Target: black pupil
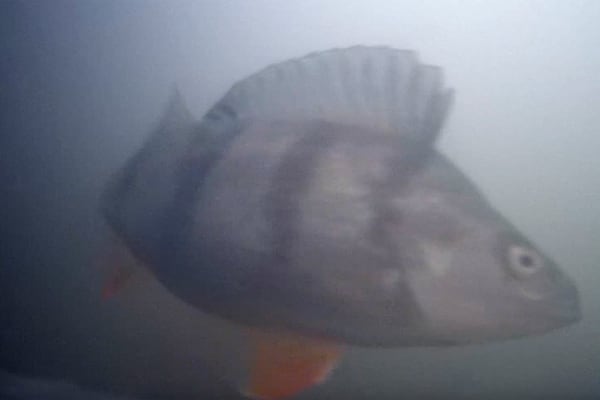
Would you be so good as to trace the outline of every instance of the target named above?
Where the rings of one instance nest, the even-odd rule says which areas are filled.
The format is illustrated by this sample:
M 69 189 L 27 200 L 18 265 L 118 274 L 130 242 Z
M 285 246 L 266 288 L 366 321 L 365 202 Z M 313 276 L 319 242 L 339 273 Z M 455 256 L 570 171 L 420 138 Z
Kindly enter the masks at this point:
M 524 254 L 519 256 L 519 261 L 522 266 L 529 267 L 533 266 L 534 262 L 533 258 L 529 255 Z

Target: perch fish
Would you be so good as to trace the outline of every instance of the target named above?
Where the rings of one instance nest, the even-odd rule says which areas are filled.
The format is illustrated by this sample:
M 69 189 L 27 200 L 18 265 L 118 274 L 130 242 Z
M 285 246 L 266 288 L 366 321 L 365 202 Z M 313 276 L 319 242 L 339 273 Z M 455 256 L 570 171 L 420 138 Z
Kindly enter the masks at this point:
M 347 345 L 374 347 L 448 346 L 500 340 L 543 333 L 576 322 L 580 317 L 578 294 L 574 283 L 559 267 L 500 214 L 461 170 L 434 147 L 453 99 L 453 91 L 445 87 L 440 68 L 421 63 L 414 52 L 382 47 L 356 47 L 330 50 L 275 64 L 235 84 L 198 122 L 189 112 L 179 94 L 175 93 L 156 131 L 108 184 L 102 202 L 103 216 L 127 249 L 174 295 L 202 311 L 234 322 L 247 329 L 254 345 L 248 376 L 239 389 L 248 396 L 263 399 L 278 399 L 291 396 L 326 379 Z M 121 282 L 128 274 L 118 272 L 116 282 Z

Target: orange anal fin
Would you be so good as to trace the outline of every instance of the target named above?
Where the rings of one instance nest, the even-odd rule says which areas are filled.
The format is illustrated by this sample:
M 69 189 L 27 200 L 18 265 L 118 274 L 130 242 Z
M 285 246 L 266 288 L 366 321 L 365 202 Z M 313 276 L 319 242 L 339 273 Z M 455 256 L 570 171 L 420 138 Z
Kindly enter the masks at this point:
M 242 392 L 251 398 L 265 400 L 275 400 L 289 397 L 324 381 L 335 367 L 343 351 L 343 347 L 339 344 L 332 342 L 290 334 L 282 334 L 259 332 L 252 332 L 251 342 L 253 347 L 250 360 L 250 369 L 246 388 Z
M 107 276 L 102 286 L 101 293 L 102 299 L 106 300 L 111 298 L 128 284 L 137 273 L 139 269 L 138 263 L 130 252 L 120 240 L 113 236 L 108 251 L 101 261 L 101 268 Z
M 122 266 L 116 266 L 110 276 L 109 276 L 102 289 L 102 299 L 107 300 L 111 298 L 119 291 L 124 287 L 125 287 L 130 280 L 133 274 L 133 270 Z

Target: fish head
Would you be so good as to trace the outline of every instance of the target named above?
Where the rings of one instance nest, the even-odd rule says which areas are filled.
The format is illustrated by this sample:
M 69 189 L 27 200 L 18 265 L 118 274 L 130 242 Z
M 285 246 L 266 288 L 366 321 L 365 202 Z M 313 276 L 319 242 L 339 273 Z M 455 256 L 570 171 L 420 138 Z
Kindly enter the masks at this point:
M 414 181 L 408 195 L 403 198 L 402 218 L 397 231 L 399 242 L 410 244 L 412 253 L 410 267 L 406 268 L 409 285 L 423 319 L 423 335 L 447 343 L 476 343 L 539 334 L 577 322 L 581 316 L 578 293 L 575 284 L 556 264 L 506 219 L 491 207 L 475 186 L 443 157 L 437 157 Z

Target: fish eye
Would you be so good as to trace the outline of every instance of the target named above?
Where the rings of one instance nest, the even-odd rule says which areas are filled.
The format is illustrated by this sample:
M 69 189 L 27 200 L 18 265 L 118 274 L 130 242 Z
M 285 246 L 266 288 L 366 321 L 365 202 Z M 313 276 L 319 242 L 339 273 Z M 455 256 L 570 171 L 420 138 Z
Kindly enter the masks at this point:
M 532 274 L 542 267 L 543 261 L 540 255 L 534 250 L 530 248 L 519 245 L 513 245 L 509 247 L 508 254 L 508 259 L 511 269 L 516 273 L 522 276 L 527 276 Z

